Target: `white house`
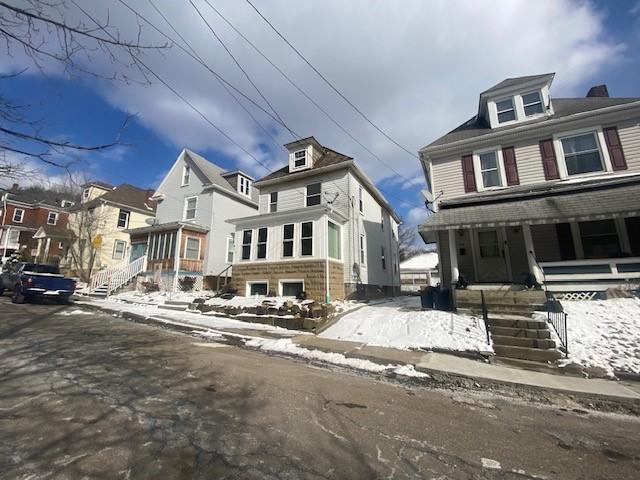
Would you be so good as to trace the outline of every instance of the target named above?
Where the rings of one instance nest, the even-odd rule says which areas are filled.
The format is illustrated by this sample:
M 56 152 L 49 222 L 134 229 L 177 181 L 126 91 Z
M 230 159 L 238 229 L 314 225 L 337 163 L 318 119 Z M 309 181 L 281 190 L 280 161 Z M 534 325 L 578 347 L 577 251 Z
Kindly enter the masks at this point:
M 284 145 L 290 151 L 287 165 L 256 182 L 254 186 L 259 189 L 259 209 L 257 214 L 245 216 L 237 215 L 230 221 L 235 227 L 235 257 L 232 282 L 241 295 L 268 294 L 295 296 L 303 291 L 311 298 L 322 300 L 398 294 L 400 285 L 398 263 L 398 216 L 376 187 L 358 167 L 352 158 L 322 146 L 312 137 Z
M 438 256 L 437 252 L 426 252 L 415 255 L 401 262 L 399 266 L 401 282 L 401 290 L 403 294 L 409 294 L 418 292 L 422 287 L 429 286 L 434 286 L 439 283 L 438 262 Z

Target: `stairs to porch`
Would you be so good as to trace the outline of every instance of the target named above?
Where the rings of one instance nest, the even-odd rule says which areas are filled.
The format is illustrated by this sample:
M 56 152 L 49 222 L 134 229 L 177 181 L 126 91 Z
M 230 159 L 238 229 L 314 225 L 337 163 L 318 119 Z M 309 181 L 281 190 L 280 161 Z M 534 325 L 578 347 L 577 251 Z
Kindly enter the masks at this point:
M 90 288 L 90 295 L 98 297 L 106 297 L 115 292 L 122 290 L 134 280 L 137 276 L 146 271 L 147 260 L 147 256 L 143 256 L 130 263 L 121 266 L 103 270 L 97 272 L 91 277 Z
M 546 321 L 534 318 L 534 311 L 543 309 L 546 299 L 545 292 L 538 290 L 485 290 L 471 289 L 469 290 L 456 290 L 454 294 L 458 312 L 482 316 L 488 326 L 496 356 L 504 358 L 530 361 L 544 363 L 557 361 L 562 355 L 551 335 Z

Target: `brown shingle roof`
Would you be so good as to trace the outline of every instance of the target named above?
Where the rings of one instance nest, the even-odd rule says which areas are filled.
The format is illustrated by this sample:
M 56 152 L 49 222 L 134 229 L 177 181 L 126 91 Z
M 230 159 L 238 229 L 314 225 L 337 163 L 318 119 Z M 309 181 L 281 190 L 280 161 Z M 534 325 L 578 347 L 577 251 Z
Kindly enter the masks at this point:
M 304 171 L 310 171 L 331 165 L 333 165 L 353 160 L 353 158 L 333 150 L 323 146 L 323 154 L 313 164 L 312 168 Z M 285 166 L 267 175 L 256 182 L 256 184 L 264 181 L 282 178 L 294 173 L 300 173 L 298 172 L 289 173 L 289 164 L 285 165 Z
M 72 207 L 69 211 L 75 211 L 86 208 L 90 208 L 103 202 L 107 202 L 135 209 L 153 214 L 156 209 L 156 203 L 149 198 L 153 194 L 153 190 L 142 189 L 129 184 L 121 184 L 103 195 L 83 204 Z

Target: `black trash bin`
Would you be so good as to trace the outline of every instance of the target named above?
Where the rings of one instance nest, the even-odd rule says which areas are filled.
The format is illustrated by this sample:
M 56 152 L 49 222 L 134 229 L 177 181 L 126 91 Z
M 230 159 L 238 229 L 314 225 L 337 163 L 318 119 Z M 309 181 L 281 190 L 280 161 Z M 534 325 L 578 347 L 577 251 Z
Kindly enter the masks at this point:
M 437 292 L 434 299 L 434 307 L 436 310 L 449 311 L 451 310 L 451 299 L 450 297 L 451 293 L 450 289 L 442 289 Z
M 432 286 L 427 286 L 422 289 L 420 293 L 421 305 L 422 309 L 433 309 L 435 297 L 437 293 L 437 289 Z

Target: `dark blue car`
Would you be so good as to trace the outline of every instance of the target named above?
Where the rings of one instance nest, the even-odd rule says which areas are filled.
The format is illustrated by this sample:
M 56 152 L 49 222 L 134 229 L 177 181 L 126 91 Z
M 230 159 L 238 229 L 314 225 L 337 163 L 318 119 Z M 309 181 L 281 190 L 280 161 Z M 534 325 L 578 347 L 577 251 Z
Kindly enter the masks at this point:
M 23 303 L 37 299 L 49 298 L 66 304 L 75 290 L 76 284 L 75 280 L 63 276 L 57 266 L 41 264 L 18 262 L 18 263 L 6 263 L 0 275 L 0 296 L 6 290 L 12 292 L 12 303 Z

